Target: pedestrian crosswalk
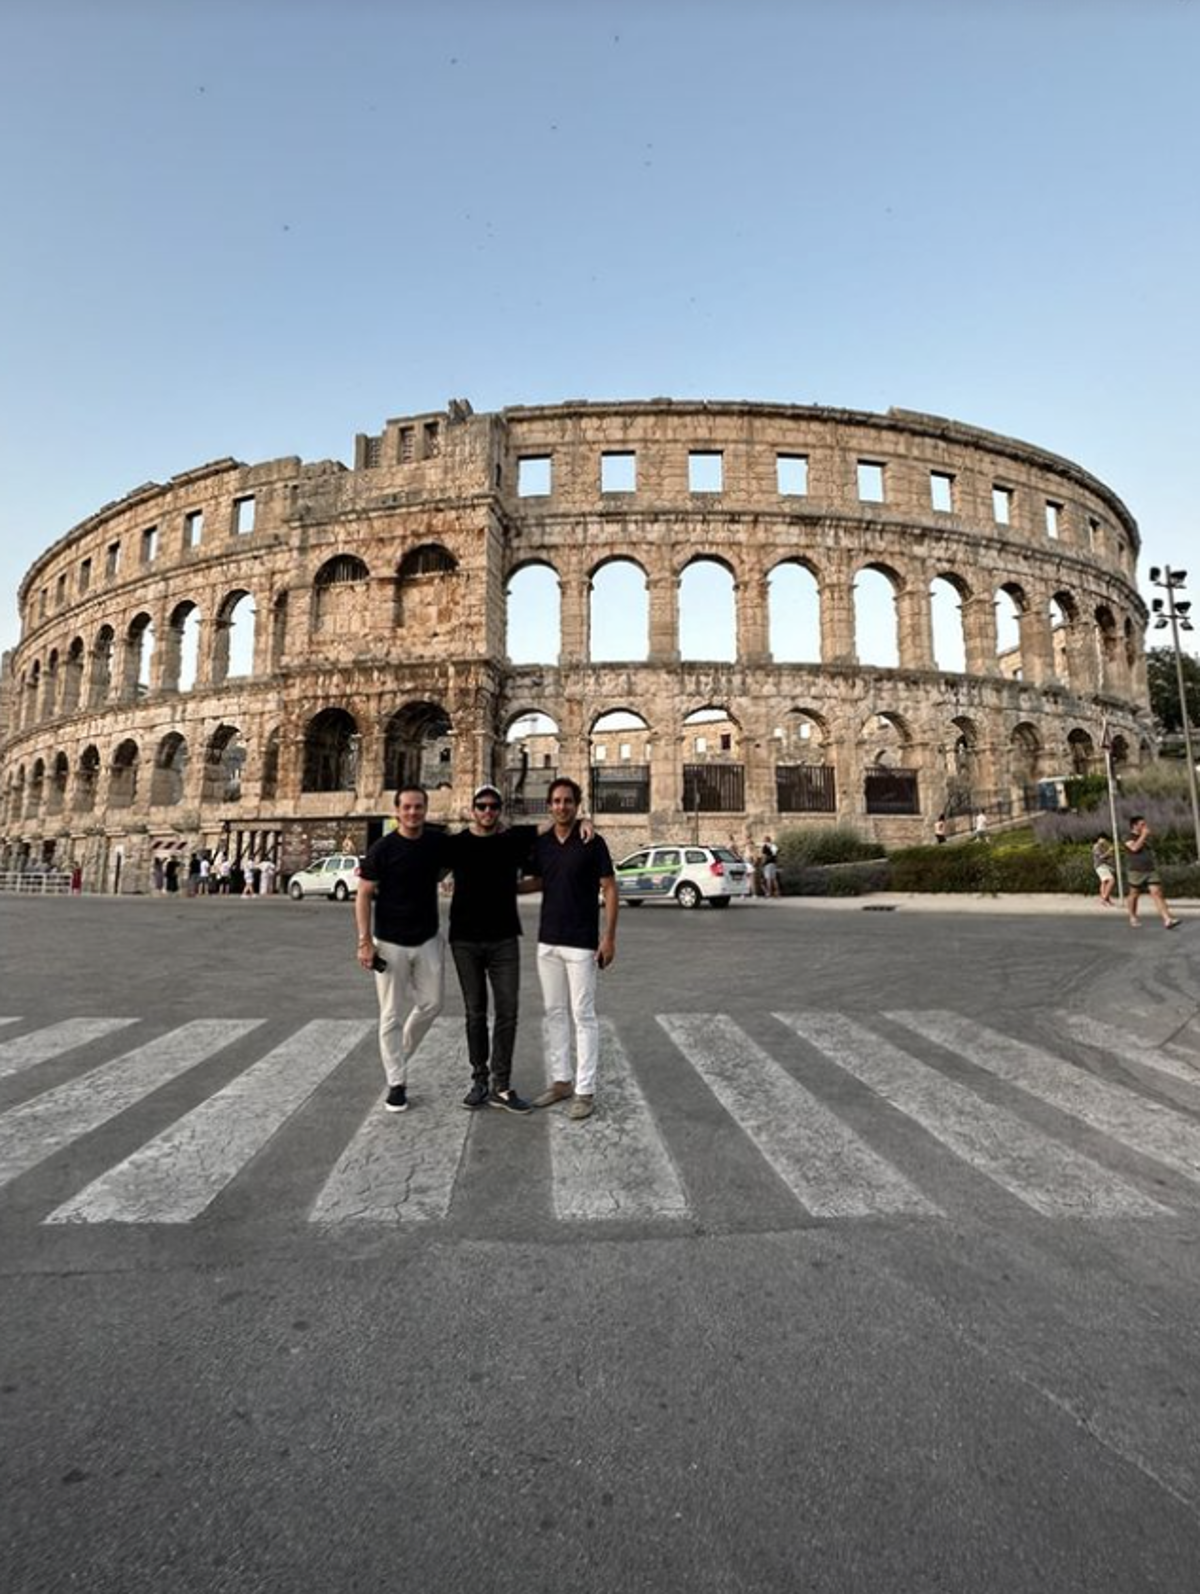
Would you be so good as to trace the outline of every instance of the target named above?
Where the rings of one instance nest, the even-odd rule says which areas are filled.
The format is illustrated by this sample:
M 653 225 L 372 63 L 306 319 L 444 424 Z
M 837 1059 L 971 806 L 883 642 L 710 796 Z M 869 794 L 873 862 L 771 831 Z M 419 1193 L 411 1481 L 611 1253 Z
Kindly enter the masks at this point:
M 866 1015 L 807 1009 L 769 1014 L 658 1014 L 648 1026 L 602 1018 L 597 1113 L 580 1124 L 558 1109 L 521 1118 L 458 1108 L 469 1078 L 461 1019 L 440 1017 L 411 1064 L 414 1111 L 391 1116 L 374 1099 L 356 1127 L 340 1116 L 292 1218 L 319 1226 L 436 1226 L 482 1202 L 479 1148 L 509 1132 L 547 1222 L 677 1226 L 696 1219 L 722 1181 L 722 1157 L 736 1160 L 775 1217 L 789 1203 L 799 1221 L 936 1221 L 958 1210 L 965 1178 L 1045 1219 L 1146 1221 L 1200 1208 L 1200 1059 L 1183 1044 L 1165 1048 L 1083 1014 L 1050 1014 L 1056 1041 L 1039 1044 L 951 1010 L 904 1009 Z M 199 1019 L 141 1039 L 139 1018 L 81 1017 L 26 1027 L 0 1042 L 0 1217 L 10 1189 L 46 1166 L 59 1168 L 52 1197 L 11 1208 L 48 1225 L 188 1225 L 201 1221 L 226 1190 L 258 1177 L 263 1157 L 333 1077 L 356 1082 L 379 1068 L 370 1019 L 320 1019 L 298 1024 L 284 1036 L 264 1019 Z M 90 1136 L 74 1188 L 54 1159 Z M 149 1101 L 142 1139 L 123 1118 Z M 705 1124 L 703 1166 L 688 1123 Z

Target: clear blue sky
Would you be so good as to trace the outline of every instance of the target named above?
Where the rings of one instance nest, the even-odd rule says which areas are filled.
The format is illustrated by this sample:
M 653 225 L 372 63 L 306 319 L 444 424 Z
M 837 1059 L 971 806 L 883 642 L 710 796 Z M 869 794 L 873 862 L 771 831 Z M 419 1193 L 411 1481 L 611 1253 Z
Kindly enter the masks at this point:
M 1143 563 L 1189 564 L 1200 599 L 1195 493 L 1200 416 L 1199 0 L 725 0 L 487 0 L 4 0 L 0 35 L 0 647 L 16 642 L 16 587 L 35 555 L 103 502 L 217 456 L 349 458 L 354 433 L 464 395 L 479 410 L 572 398 L 709 397 L 929 410 L 1027 439 L 1079 461 L 1122 495 L 1143 527 Z

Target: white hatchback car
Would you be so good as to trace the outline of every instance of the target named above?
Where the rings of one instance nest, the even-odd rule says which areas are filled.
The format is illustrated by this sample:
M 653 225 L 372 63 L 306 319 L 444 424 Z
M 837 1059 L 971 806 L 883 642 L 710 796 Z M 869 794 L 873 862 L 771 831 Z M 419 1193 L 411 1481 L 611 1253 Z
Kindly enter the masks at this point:
M 682 908 L 694 908 L 705 902 L 716 908 L 727 908 L 731 899 L 745 895 L 746 865 L 730 848 L 689 844 L 661 844 L 640 850 L 614 865 L 620 903 L 636 906 L 647 900 L 672 899 Z
M 356 893 L 358 887 L 360 858 L 356 855 L 336 854 L 316 861 L 307 868 L 292 875 L 287 888 L 289 896 L 297 902 L 307 895 L 322 896 L 343 902 Z

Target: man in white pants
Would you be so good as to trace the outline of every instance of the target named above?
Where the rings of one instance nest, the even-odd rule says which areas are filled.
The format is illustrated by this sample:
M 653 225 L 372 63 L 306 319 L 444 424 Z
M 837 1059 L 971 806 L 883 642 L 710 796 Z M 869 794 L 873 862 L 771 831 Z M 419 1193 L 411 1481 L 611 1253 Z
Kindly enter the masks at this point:
M 384 1105 L 389 1113 L 407 1110 L 407 1064 L 440 1011 L 443 999 L 443 949 L 438 912 L 438 880 L 446 865 L 444 833 L 424 828 L 428 801 L 424 787 L 412 785 L 401 788 L 395 795 L 397 829 L 373 844 L 362 861 L 355 903 L 358 963 L 365 969 L 375 969 L 380 1016 L 379 1043 L 388 1089 Z M 400 1016 L 409 999 L 413 1003 L 405 1020 Z M 374 937 L 371 922 L 374 905 Z
M 597 833 L 586 844 L 580 835 L 577 818 L 582 792 L 574 781 L 561 777 L 552 783 L 548 796 L 553 828 L 534 843 L 532 869 L 541 878 L 543 895 L 539 929 L 537 967 L 545 1009 L 552 1083 L 533 1104 L 542 1108 L 570 1099 L 569 1118 L 582 1121 L 593 1113 L 600 1032 L 594 1008 L 597 972 L 614 962 L 618 896 L 609 848 Z M 604 931 L 599 928 L 598 893 L 604 901 Z M 576 1068 L 571 1065 L 571 1021 L 574 1025 Z

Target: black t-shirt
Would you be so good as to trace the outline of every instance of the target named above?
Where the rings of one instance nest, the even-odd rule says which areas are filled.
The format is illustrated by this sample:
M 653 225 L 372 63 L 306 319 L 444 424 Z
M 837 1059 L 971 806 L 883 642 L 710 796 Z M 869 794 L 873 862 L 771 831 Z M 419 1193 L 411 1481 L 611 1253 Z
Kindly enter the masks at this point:
M 583 842 L 576 827 L 566 841 L 560 842 L 552 830 L 536 839 L 532 854 L 534 871 L 543 880 L 543 897 L 539 929 L 539 941 L 545 944 L 596 950 L 599 945 L 599 881 L 614 874 L 609 848 L 599 835 L 594 835 L 590 843 Z
M 439 922 L 437 887 L 440 872 L 447 866 L 446 848 L 448 839 L 442 830 L 427 826 L 417 839 L 405 838 L 398 830 L 387 834 L 370 847 L 360 866 L 361 878 L 375 883 L 375 934 L 379 939 L 404 946 L 420 946 L 438 934 Z
M 449 937 L 451 941 L 494 942 L 521 935 L 516 899 L 516 885 L 519 874 L 528 862 L 537 827 L 523 824 L 492 835 L 477 835 L 466 829 L 446 838 L 446 858 L 454 874 L 454 890 L 451 902 Z

